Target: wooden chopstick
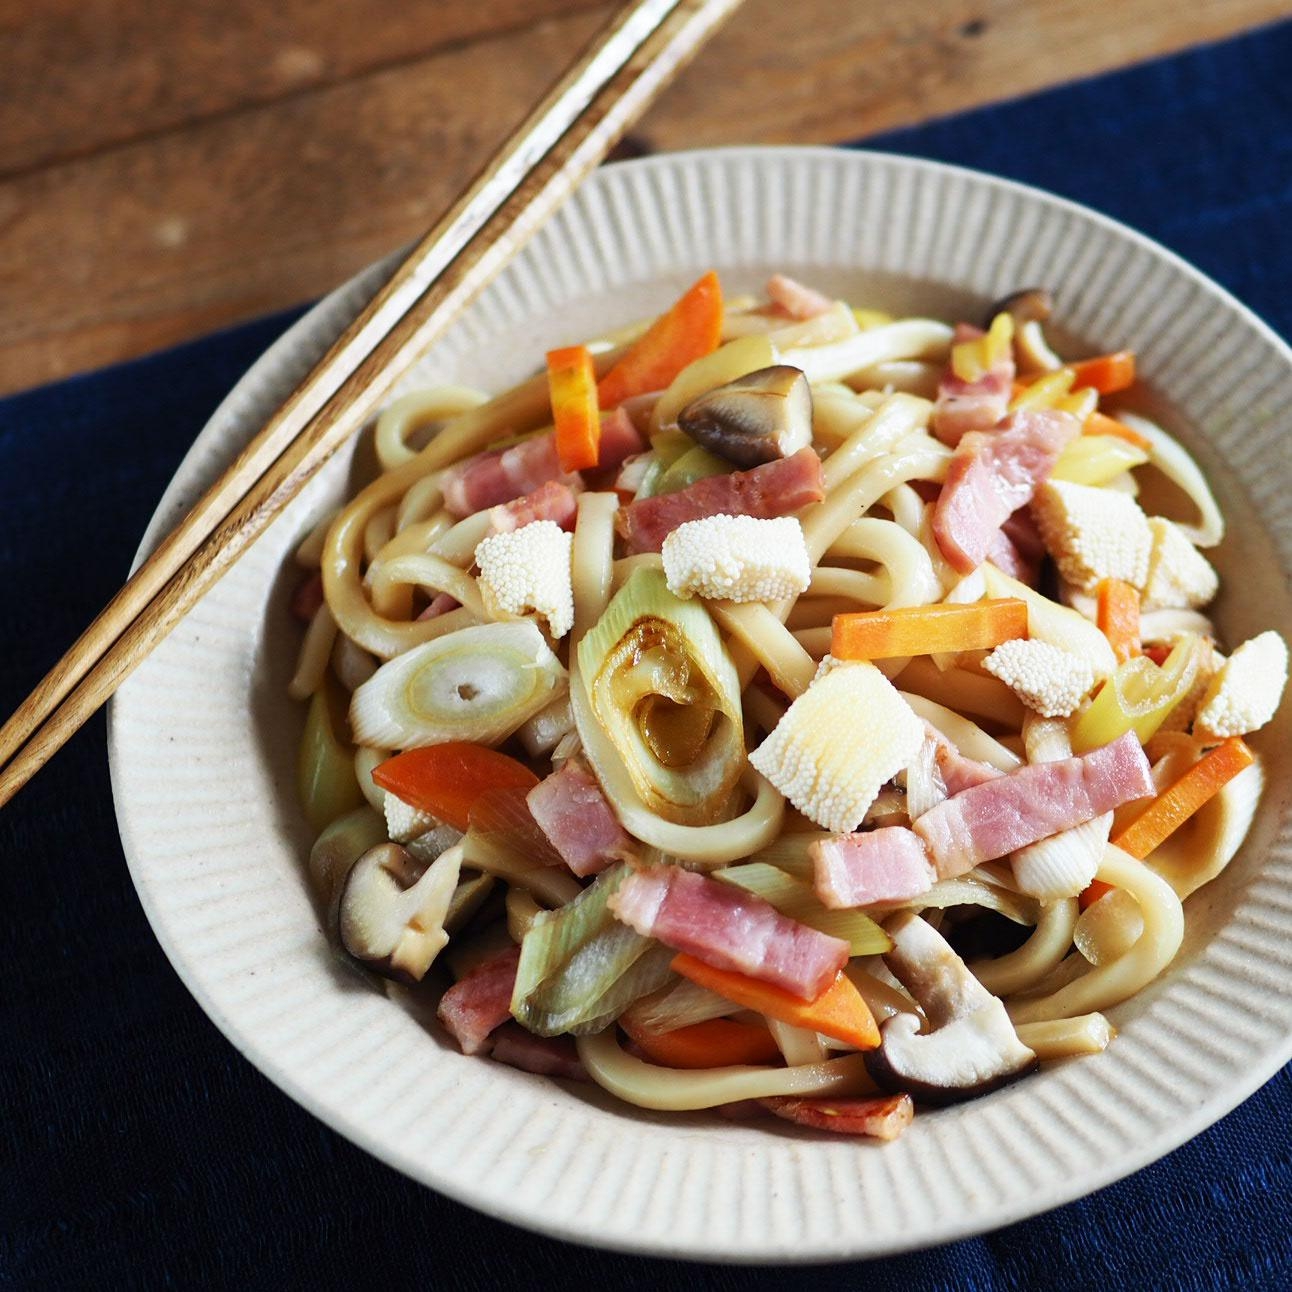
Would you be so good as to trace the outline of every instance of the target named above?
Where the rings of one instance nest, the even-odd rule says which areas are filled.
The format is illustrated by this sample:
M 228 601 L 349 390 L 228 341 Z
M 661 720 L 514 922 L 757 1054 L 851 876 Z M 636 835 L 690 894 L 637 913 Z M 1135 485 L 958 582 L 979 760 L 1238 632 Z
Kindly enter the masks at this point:
M 260 433 L 256 435 L 175 531 L 158 547 L 0 731 L 0 793 L 2 806 L 102 704 L 238 558 L 343 443 L 360 428 L 394 383 L 496 275 L 649 105 L 741 0 L 640 0 L 617 15 L 526 120 Z

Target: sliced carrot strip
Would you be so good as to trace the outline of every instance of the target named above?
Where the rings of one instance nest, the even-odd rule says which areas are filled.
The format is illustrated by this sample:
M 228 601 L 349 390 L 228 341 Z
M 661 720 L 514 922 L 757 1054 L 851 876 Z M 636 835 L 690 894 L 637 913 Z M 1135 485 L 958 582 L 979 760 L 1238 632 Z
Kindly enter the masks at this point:
M 779 1048 L 766 1027 L 722 1018 L 702 1022 L 661 1033 L 648 1032 L 621 1018 L 620 1024 L 649 1060 L 664 1066 L 682 1069 L 696 1069 L 737 1065 L 775 1063 L 780 1057 Z
M 659 317 L 603 377 L 598 388 L 600 408 L 614 408 L 632 396 L 666 388 L 686 366 L 714 350 L 720 342 L 723 322 L 723 306 L 721 288 L 717 274 L 711 270 L 691 286 L 669 311 Z
M 1074 389 L 1086 386 L 1092 387 L 1102 395 L 1118 392 L 1131 386 L 1136 378 L 1136 364 L 1134 351 L 1119 351 L 1064 365 L 1075 373 Z
M 578 345 L 550 351 L 546 357 L 550 396 L 555 428 L 555 441 L 561 469 L 566 472 L 595 468 L 599 463 L 601 429 L 596 378 L 591 354 L 586 346 Z
M 1009 640 L 1028 636 L 1028 615 L 1026 603 L 1018 598 L 1004 598 L 963 605 L 945 604 L 843 614 L 833 617 L 831 653 L 837 659 L 865 660 L 989 648 Z
M 488 747 L 466 742 L 449 742 L 406 751 L 378 765 L 372 772 L 373 782 L 408 804 L 430 813 L 440 820 L 462 831 L 468 830 L 470 807 L 486 792 L 508 787 L 532 788 L 540 779 L 519 761 Z
M 880 1044 L 879 1030 L 871 1012 L 851 981 L 841 972 L 827 989 L 813 1001 L 804 1001 L 784 989 L 737 972 L 716 968 L 689 954 L 681 953 L 672 960 L 672 967 L 675 972 L 735 1003 L 791 1025 L 836 1038 L 859 1049 L 874 1049 Z
M 1083 911 L 1104 895 L 1112 890 L 1113 886 L 1095 878 L 1079 896 L 1079 907 Z
M 1239 773 L 1254 762 L 1254 754 L 1239 737 L 1231 737 L 1208 753 L 1155 799 L 1148 808 L 1112 841 L 1114 845 L 1140 860 L 1146 858 L 1168 837 Z
M 1140 594 L 1134 586 L 1122 580 L 1107 578 L 1099 583 L 1097 593 L 1097 624 L 1108 640 L 1119 664 L 1141 654 L 1140 633 Z
M 1122 422 L 1096 410 L 1089 415 L 1083 424 L 1083 433 L 1089 435 L 1109 435 L 1118 437 L 1146 451 L 1150 451 L 1153 443 L 1143 434 Z

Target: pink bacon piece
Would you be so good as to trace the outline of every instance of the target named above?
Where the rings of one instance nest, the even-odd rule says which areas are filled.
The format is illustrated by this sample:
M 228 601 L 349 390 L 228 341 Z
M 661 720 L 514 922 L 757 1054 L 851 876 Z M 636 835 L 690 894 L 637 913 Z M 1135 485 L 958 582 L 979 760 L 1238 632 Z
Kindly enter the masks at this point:
M 863 1135 L 887 1141 L 897 1139 L 911 1123 L 914 1116 L 914 1104 L 910 1094 L 901 1094 L 864 1099 L 854 1098 L 833 1099 L 824 1097 L 804 1098 L 789 1096 L 773 1096 L 758 1101 L 762 1106 L 777 1116 L 815 1129 L 845 1134 Z
M 464 1054 L 476 1054 L 486 1050 L 490 1034 L 511 1016 L 510 1007 L 521 949 L 514 945 L 481 964 L 445 992 L 437 1009 L 437 1016 L 443 1025 L 457 1041 Z
M 289 603 L 289 609 L 294 618 L 302 622 L 309 623 L 322 605 L 325 598 L 323 580 L 320 570 L 306 576 L 294 590 Z
M 1029 506 L 1015 511 L 1004 523 L 1000 531 L 992 537 L 985 557 L 1004 573 L 1033 588 L 1037 585 L 1045 555 L 1045 548 Z
M 911 828 L 923 841 L 940 878 L 951 877 L 1104 814 L 1129 801 L 1155 793 L 1148 761 L 1134 732 L 1130 732 L 1085 756 L 1026 766 L 960 792 L 920 816 Z
M 684 522 L 721 514 L 772 518 L 790 514 L 824 497 L 825 489 L 820 460 L 812 449 L 806 447 L 789 457 L 742 471 L 705 478 L 677 492 L 638 500 L 620 509 L 615 520 L 632 553 L 660 552 L 664 538 Z
M 540 520 L 550 520 L 567 530 L 572 529 L 577 510 L 577 492 L 567 483 L 553 480 L 545 483 L 536 490 L 522 497 L 491 507 L 489 514 L 490 534 L 509 532 Z
M 806 321 L 830 310 L 834 303 L 832 299 L 787 275 L 776 273 L 766 283 L 766 292 L 774 307 L 781 313 L 797 321 Z
M 676 950 L 687 952 L 715 967 L 738 972 L 769 982 L 805 1000 L 816 999 L 830 984 L 849 957 L 849 944 L 789 919 L 765 901 L 735 887 L 673 866 L 660 866 L 633 871 L 609 899 L 609 907 L 620 921 Z
M 584 877 L 598 873 L 614 861 L 633 857 L 632 841 L 619 823 L 594 776 L 576 760 L 572 759 L 528 792 L 526 803 L 533 818 L 569 868 L 577 876 Z
M 490 1054 L 493 1059 L 513 1067 L 536 1074 L 586 1082 L 591 1079 L 578 1057 L 576 1046 L 572 1037 L 564 1035 L 549 1037 L 536 1036 L 514 1022 L 505 1022 L 495 1033 Z
M 896 825 L 819 841 L 809 845 L 809 856 L 813 863 L 815 892 L 826 907 L 836 909 L 864 906 L 886 901 L 900 901 L 929 891 L 936 877 L 922 842 L 911 830 Z
M 966 433 L 991 430 L 1005 417 L 1012 394 L 1012 387 L 1016 369 L 1011 351 L 976 380 L 966 381 L 956 376 L 950 364 L 939 385 L 932 420 L 934 435 L 954 448 Z M 960 343 L 980 338 L 985 334 L 982 330 L 962 322 L 956 326 L 954 341 Z
M 935 743 L 935 759 L 948 795 L 952 796 L 966 789 L 1000 777 L 1004 773 L 989 764 L 963 756 L 954 744 L 931 724 L 925 721 L 926 736 Z
M 571 487 L 579 482 L 579 476 L 562 472 L 557 454 L 554 431 L 523 440 L 504 449 L 486 450 L 448 468 L 441 479 L 446 509 L 455 517 L 460 518 L 533 493 L 546 483 L 556 481 Z M 630 454 L 642 451 L 645 445 L 629 417 L 619 409 L 602 415 L 599 467 L 615 467 Z
M 967 574 L 981 565 L 1006 519 L 1030 501 L 1039 485 L 1049 476 L 1064 446 L 1080 433 L 1079 423 L 1069 414 L 1053 410 L 1021 410 L 1011 415 L 997 431 L 967 433 L 956 449 L 932 516 L 932 530 L 942 554 L 957 571 Z

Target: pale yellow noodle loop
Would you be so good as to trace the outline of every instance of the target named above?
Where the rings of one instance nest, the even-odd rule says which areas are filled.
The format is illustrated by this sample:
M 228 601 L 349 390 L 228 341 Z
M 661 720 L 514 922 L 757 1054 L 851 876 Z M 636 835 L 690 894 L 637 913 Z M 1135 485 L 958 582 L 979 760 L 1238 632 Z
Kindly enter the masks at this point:
M 893 520 L 916 539 L 920 538 L 925 521 L 926 504 L 914 488 L 907 483 L 895 487 L 882 496 L 879 503 L 890 511 Z
M 1022 765 L 1022 759 L 967 718 L 940 704 L 907 691 L 901 691 L 902 695 L 917 715 L 927 721 L 956 746 L 960 753 L 966 757 L 987 763 L 1003 772 L 1008 772 Z
M 303 568 L 314 570 L 319 569 L 328 530 L 340 509 L 334 509 L 323 516 L 300 542 L 294 553 L 294 561 Z
M 579 496 L 572 549 L 572 577 L 575 613 L 571 645 L 577 644 L 587 630 L 600 618 L 609 602 L 613 581 L 614 520 L 619 504 L 618 495 L 608 492 L 584 493 Z
M 370 594 L 372 607 L 376 613 L 390 620 L 405 620 L 409 618 L 412 606 L 411 589 L 406 585 L 388 582 L 382 578 L 382 568 L 387 561 L 403 555 L 425 552 L 432 549 L 434 543 L 452 527 L 452 521 L 447 512 L 441 510 L 428 519 L 410 525 L 393 536 L 371 560 L 365 575 L 364 584 Z
M 949 709 L 998 722 L 1014 731 L 1021 730 L 1026 710 L 1013 691 L 996 678 L 959 668 L 940 670 L 927 656 L 915 657 L 900 674 L 902 689 L 919 694 Z
M 1015 1029 L 1020 1041 L 1034 1052 L 1042 1062 L 1076 1056 L 1093 1054 L 1103 1051 L 1116 1035 L 1115 1029 L 1101 1013 L 1090 1013 L 1081 1016 L 1034 1023 L 1018 1024 Z
M 870 418 L 883 402 L 884 397 L 877 392 L 860 395 L 840 386 L 813 386 L 813 438 L 816 443 L 832 448 L 839 446 Z
M 1173 959 L 1183 939 L 1183 910 L 1179 899 L 1168 884 L 1143 864 L 1118 848 L 1110 844 L 1099 867 L 1098 878 L 1109 885 L 1126 890 L 1138 903 L 1144 924 L 1144 932 L 1127 953 L 1111 963 L 1090 970 L 1046 997 L 1014 1001 L 1007 1006 L 1015 1022 L 1039 1022 L 1105 1009 L 1125 1000 L 1151 982 Z
M 941 599 L 943 591 L 928 554 L 920 542 L 895 522 L 874 517 L 863 517 L 851 523 L 830 548 L 827 555 L 836 558 L 868 559 L 880 563 L 888 574 L 890 594 L 883 608 L 925 605 Z
M 600 1033 L 576 1038 L 580 1059 L 594 1081 L 624 1101 L 645 1108 L 672 1111 L 704 1109 L 738 1101 L 784 1095 L 860 1095 L 874 1092 L 876 1088 L 866 1071 L 864 1055 L 856 1054 L 796 1067 L 763 1068 L 747 1066 L 682 1071 L 648 1064 L 625 1053 L 616 1041 L 614 1027 Z
M 913 432 L 927 426 L 932 406 L 928 401 L 904 394 L 891 395 L 868 417 L 824 461 L 823 472 L 827 493 L 838 488 L 865 465 L 882 455 L 891 452 Z
M 379 575 L 373 586 L 374 595 L 399 585 L 410 585 L 445 593 L 457 600 L 461 606 L 478 619 L 487 618 L 482 598 L 475 579 L 441 558 L 430 554 L 408 554 L 382 563 Z
M 337 625 L 325 603 L 319 607 L 312 618 L 301 643 L 296 669 L 287 689 L 290 697 L 296 700 L 305 700 L 314 694 L 321 685 L 328 665 L 337 631 Z
M 1006 997 L 1033 986 L 1056 967 L 1072 947 L 1072 938 L 1079 912 L 1077 898 L 1060 899 L 1043 907 L 1040 918 L 1029 938 L 1013 952 L 988 960 L 974 962 L 969 967 L 986 988 L 997 996 Z
M 383 411 L 377 421 L 374 436 L 375 450 L 382 469 L 388 471 L 413 459 L 417 453 L 407 442 L 412 435 L 434 424 L 469 411 L 486 403 L 489 397 L 482 392 L 465 386 L 439 386 L 415 391 L 396 400 Z
M 364 532 L 371 518 L 385 507 L 396 504 L 412 484 L 435 471 L 479 451 L 501 436 L 525 430 L 541 423 L 549 414 L 549 395 L 546 374 L 541 374 L 448 423 L 417 456 L 379 477 L 359 493 L 340 513 L 329 531 L 322 560 L 326 600 L 341 631 L 380 658 L 391 657 L 415 645 L 441 635 L 445 628 L 435 620 L 410 623 L 393 622 L 376 613 L 363 595 L 361 559 Z M 597 360 L 607 366 L 614 358 L 613 352 Z
M 726 601 L 707 602 L 709 613 L 722 629 L 733 636 L 766 668 L 774 684 L 792 698 L 798 698 L 811 683 L 816 670 L 816 663 L 767 605 L 759 602 L 737 603 Z
M 813 570 L 809 590 L 812 596 L 800 598 L 795 609 L 806 601 L 821 598 L 842 598 L 871 607 L 887 605 L 893 596 L 893 581 L 887 569 L 880 573 L 870 573 L 832 566 L 820 565 Z
M 441 473 L 436 472 L 414 483 L 399 502 L 396 517 L 396 530 L 399 534 L 412 525 L 425 521 L 440 512 L 443 500 L 441 485 Z
M 396 521 L 396 509 L 393 505 L 384 508 L 372 515 L 364 528 L 363 547 L 365 558 L 368 562 L 372 561 L 384 546 L 388 544 L 395 535 Z

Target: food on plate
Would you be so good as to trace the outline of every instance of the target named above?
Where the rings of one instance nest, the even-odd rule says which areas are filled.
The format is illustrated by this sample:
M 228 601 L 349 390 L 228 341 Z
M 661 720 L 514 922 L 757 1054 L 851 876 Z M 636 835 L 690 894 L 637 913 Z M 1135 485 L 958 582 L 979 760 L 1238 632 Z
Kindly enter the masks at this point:
M 976 326 L 856 308 L 778 274 L 765 299 L 728 299 L 710 272 L 655 321 L 550 352 L 539 375 L 494 398 L 456 387 L 414 393 L 387 407 L 374 430 L 380 474 L 303 542 L 291 610 L 308 623 L 291 693 L 309 704 L 297 781 L 316 840 L 308 867 L 331 938 L 364 971 L 440 996 L 438 1018 L 461 1050 L 550 1076 L 590 1079 L 640 1107 L 774 1115 L 816 1129 L 892 1140 L 920 1109 L 983 1095 L 1056 1059 L 1102 1050 L 1115 1034 L 1105 1015 L 1169 966 L 1183 939 L 1185 898 L 1225 868 L 1246 835 L 1262 790 L 1261 757 L 1245 738 L 1274 718 L 1287 676 L 1287 647 L 1274 631 L 1224 643 L 1206 613 L 1220 582 L 1205 553 L 1223 539 L 1223 519 L 1199 470 L 1175 439 L 1120 401 L 1137 380 L 1131 351 L 1065 361 L 1044 336 L 1056 303 L 1037 288 L 1011 293 Z M 1166 515 L 1153 502 L 1164 480 L 1184 503 Z

